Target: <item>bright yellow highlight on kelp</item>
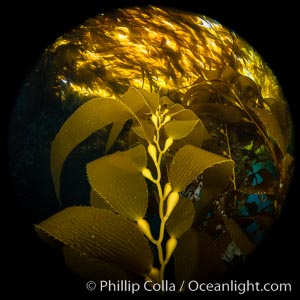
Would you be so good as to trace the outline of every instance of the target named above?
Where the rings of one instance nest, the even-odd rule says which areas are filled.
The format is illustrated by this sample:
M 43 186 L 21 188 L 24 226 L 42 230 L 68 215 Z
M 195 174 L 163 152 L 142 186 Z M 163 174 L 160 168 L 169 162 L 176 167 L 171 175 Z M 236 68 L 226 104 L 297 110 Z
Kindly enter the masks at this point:
M 72 95 L 76 95 L 83 101 L 96 97 L 114 97 L 122 95 L 131 86 L 157 92 L 160 91 L 176 93 L 180 96 L 201 76 L 202 70 L 215 70 L 226 65 L 231 67 L 240 73 L 253 79 L 262 89 L 263 98 L 275 98 L 280 96 L 279 86 L 273 73 L 249 44 L 214 20 L 204 16 L 173 10 L 151 7 L 121 9 L 111 16 L 105 14 L 89 20 L 76 29 L 57 40 L 49 49 L 49 53 L 62 52 L 66 59 L 63 72 L 57 73 L 53 79 L 59 86 L 61 82 L 65 82 L 66 88 L 63 93 L 57 93 L 57 97 L 63 101 Z

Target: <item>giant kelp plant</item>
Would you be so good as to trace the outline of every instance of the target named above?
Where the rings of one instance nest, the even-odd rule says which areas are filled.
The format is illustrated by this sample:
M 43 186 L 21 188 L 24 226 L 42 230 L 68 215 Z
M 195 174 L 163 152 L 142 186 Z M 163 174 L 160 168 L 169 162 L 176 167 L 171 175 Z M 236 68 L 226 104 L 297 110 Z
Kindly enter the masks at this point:
M 293 158 L 287 151 L 289 139 L 289 119 L 283 112 L 287 111 L 285 103 L 275 99 L 264 99 L 259 88 L 253 80 L 226 66 L 213 71 L 203 70 L 202 75 L 177 102 L 163 95 L 132 87 L 120 98 L 94 98 L 77 109 L 63 125 L 53 141 L 51 152 L 51 171 L 57 196 L 60 200 L 60 177 L 65 160 L 75 147 L 96 131 L 112 124 L 106 146 L 106 154 L 87 164 L 86 171 L 91 190 L 90 197 L 90 206 L 73 206 L 65 209 L 36 226 L 36 230 L 43 239 L 62 248 L 66 263 L 70 269 L 87 278 L 151 280 L 160 283 L 166 278 L 180 282 L 191 279 L 205 280 L 222 274 L 229 265 L 250 254 L 264 231 L 270 227 L 280 210 L 289 182 Z M 128 131 L 125 150 L 113 152 L 111 148 L 126 124 Z
M 254 49 L 239 36 L 216 21 L 200 14 L 150 6 L 118 9 L 112 12 L 104 12 L 66 33 L 49 46 L 29 75 L 21 91 L 12 117 L 10 140 L 10 161 L 15 193 L 20 200 L 20 205 L 34 217 L 32 221 L 39 236 L 63 254 L 67 266 L 75 273 L 90 280 L 107 279 L 114 281 L 121 279 L 142 282 L 149 279 L 158 285 L 165 279 L 175 282 L 177 289 L 183 281 L 195 280 L 202 281 L 216 278 L 251 254 L 280 214 L 293 174 L 292 124 L 287 103 L 274 73 Z
M 107 276 L 107 268 L 111 270 L 111 265 L 121 272 L 134 272 L 145 278 L 149 277 L 158 282 L 164 281 L 164 270 L 176 247 L 178 238 L 191 227 L 195 213 L 193 202 L 180 194 L 200 173 L 209 183 L 218 178 L 218 184 L 213 192 L 210 185 L 203 186 L 203 202 L 209 202 L 215 194 L 225 189 L 233 172 L 234 164 L 232 160 L 199 148 L 202 142 L 210 137 L 201 121 L 193 111 L 158 94 L 134 88 L 130 88 L 120 99 L 97 98 L 80 107 L 66 122 L 54 140 L 51 153 L 51 168 L 58 199 L 60 195 L 60 175 L 64 161 L 73 148 L 95 131 L 113 122 L 113 124 L 107 144 L 107 151 L 122 129 L 126 121 L 133 120 L 130 131 L 131 137 L 128 150 L 106 155 L 87 164 L 87 174 L 91 187 L 91 207 L 74 207 L 66 209 L 37 226 L 38 232 L 48 234 L 64 244 L 66 261 L 71 268 L 90 276 L 99 274 Z M 147 213 L 159 215 L 159 227 L 158 238 L 155 238 L 146 217 L 149 196 L 155 201 L 151 206 L 155 208 Z M 98 260 L 99 267 L 90 274 L 89 268 L 81 270 L 81 264 L 93 264 L 91 260 Z M 156 246 L 158 262 L 154 262 L 153 254 L 142 233 Z M 77 254 L 77 261 L 72 257 Z

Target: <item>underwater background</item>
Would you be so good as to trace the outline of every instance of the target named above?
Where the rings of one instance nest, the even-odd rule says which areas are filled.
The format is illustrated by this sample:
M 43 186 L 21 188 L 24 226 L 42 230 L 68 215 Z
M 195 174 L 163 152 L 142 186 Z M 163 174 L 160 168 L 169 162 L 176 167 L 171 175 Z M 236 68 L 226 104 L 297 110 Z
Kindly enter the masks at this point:
M 227 13 L 223 15 L 221 7 L 196 4 L 185 0 L 185 4 L 178 7 L 206 15 L 215 19 L 226 27 L 237 31 L 237 33 L 248 41 L 268 63 L 278 78 L 290 106 L 293 117 L 296 111 L 293 78 L 294 61 L 291 52 L 290 46 L 294 19 L 288 16 L 291 12 L 291 8 L 279 8 L 272 10 L 272 14 L 254 5 L 245 13 L 245 9 L 241 9 L 240 13 L 235 13 L 228 2 L 225 6 Z M 104 10 L 118 7 L 118 2 L 109 6 L 99 4 L 76 8 L 72 5 L 64 7 L 60 4 L 51 3 L 49 8 L 35 7 L 34 11 L 24 7 L 23 13 L 14 13 L 14 20 L 18 24 L 17 29 L 11 29 L 7 43 L 7 55 L 10 59 L 9 70 L 7 74 L 8 84 L 3 87 L 9 91 L 10 104 L 16 98 L 25 78 L 46 47 L 52 43 L 57 37 L 89 18 Z M 11 197 L 5 201 L 10 209 L 12 224 L 6 222 L 8 228 L 7 247 L 12 257 L 10 271 L 18 277 L 17 281 L 24 291 L 37 291 L 44 292 L 48 290 L 56 291 L 63 290 L 71 295 L 75 290 L 85 293 L 84 285 L 79 283 L 62 265 L 60 259 L 45 245 L 37 239 L 33 231 L 30 210 L 20 206 L 17 199 Z M 281 217 L 276 223 L 275 227 L 255 254 L 244 264 L 226 276 L 230 278 L 259 279 L 266 281 L 278 280 L 285 281 L 295 278 L 289 272 L 296 257 L 296 246 L 294 242 L 298 225 L 296 220 L 298 212 L 294 207 L 296 201 L 294 180 Z M 9 118 L 9 111 L 13 106 L 9 105 L 6 110 L 5 123 Z M 37 276 L 30 277 L 27 273 L 29 269 Z M 136 5 L 135 1 L 126 1 L 131 5 Z M 240 11 L 234 6 L 237 12 Z M 281 28 L 286 28 L 284 32 Z

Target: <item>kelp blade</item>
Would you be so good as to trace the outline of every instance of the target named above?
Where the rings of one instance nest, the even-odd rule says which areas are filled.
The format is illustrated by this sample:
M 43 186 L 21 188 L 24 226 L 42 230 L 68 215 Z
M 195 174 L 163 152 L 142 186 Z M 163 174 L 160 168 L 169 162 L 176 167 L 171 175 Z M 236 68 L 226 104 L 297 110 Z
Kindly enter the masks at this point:
M 67 246 L 63 246 L 63 251 L 65 262 L 69 269 L 81 276 L 89 280 L 110 280 L 114 282 L 118 280 L 124 280 L 129 279 L 129 276 L 120 266 L 93 258 L 92 258 L 85 254 L 83 254 Z
M 69 247 L 80 253 L 85 254 L 94 259 L 114 264 L 125 270 L 129 270 L 141 274 L 147 274 L 151 270 L 153 262 L 153 255 L 147 241 L 133 222 L 108 210 L 89 207 L 82 207 L 74 206 L 63 210 L 35 226 L 37 233 L 41 236 L 51 237 L 64 245 Z
M 190 184 L 197 176 L 201 174 L 207 169 L 212 167 L 217 164 L 227 164 L 233 171 L 234 162 L 231 160 L 207 151 L 196 147 L 191 145 L 186 145 L 179 150 L 175 155 L 171 165 L 170 174 L 170 182 L 173 190 L 180 192 L 184 190 L 188 184 Z
M 171 238 L 172 237 L 173 237 L 177 239 L 186 231 L 192 226 L 195 214 L 195 210 L 193 204 L 191 200 L 186 198 L 180 198 L 178 202 L 170 216 L 166 224 L 167 231 Z
M 176 283 L 180 286 L 183 282 L 187 283 L 192 280 L 204 281 L 214 277 L 223 272 L 223 266 L 220 257 L 220 255 L 217 251 L 212 238 L 208 234 L 201 232 L 194 228 L 187 230 L 178 241 L 178 245 L 174 252 L 175 276 Z
M 136 221 L 145 216 L 148 204 L 148 193 L 147 184 L 140 170 L 146 166 L 147 159 L 144 147 L 140 145 L 132 149 L 122 152 L 118 152 L 100 158 L 87 164 L 87 169 L 88 179 L 94 191 L 96 191 L 115 211 L 132 220 Z
M 56 136 L 52 144 L 50 161 L 51 163 L 51 170 L 55 191 L 59 200 L 60 198 L 60 177 L 63 165 L 66 159 L 73 149 L 93 133 L 98 130 L 113 122 L 120 122 L 132 118 L 132 114 L 128 110 L 124 104 L 115 99 L 102 98 L 98 98 L 87 102 L 77 109 L 63 125 Z

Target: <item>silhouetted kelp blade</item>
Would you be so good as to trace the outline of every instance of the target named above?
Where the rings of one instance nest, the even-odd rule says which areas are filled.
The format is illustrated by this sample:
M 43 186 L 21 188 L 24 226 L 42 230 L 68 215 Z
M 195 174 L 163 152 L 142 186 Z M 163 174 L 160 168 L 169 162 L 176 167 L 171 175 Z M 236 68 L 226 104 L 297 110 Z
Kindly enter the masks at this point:
M 208 234 L 201 232 L 194 228 L 191 228 L 183 234 L 181 238 L 178 241 L 178 245 L 174 253 L 175 267 L 175 277 L 177 285 L 181 286 L 184 281 L 187 285 L 191 280 L 201 281 L 200 282 L 214 278 L 222 273 L 225 268 L 220 258 L 220 254 L 217 250 L 212 239 Z
M 233 219 L 225 217 L 223 217 L 223 221 L 227 230 L 230 235 L 232 239 L 237 245 L 242 252 L 244 256 L 249 256 L 253 251 L 255 247 L 255 246 L 249 239 L 245 234 L 240 227 Z

